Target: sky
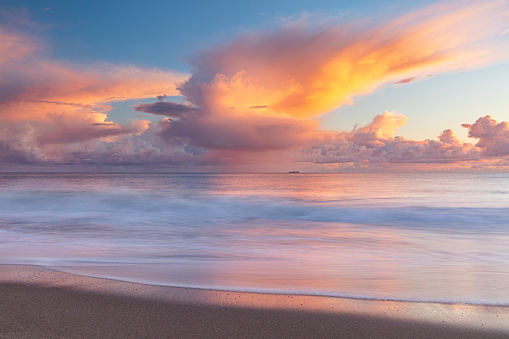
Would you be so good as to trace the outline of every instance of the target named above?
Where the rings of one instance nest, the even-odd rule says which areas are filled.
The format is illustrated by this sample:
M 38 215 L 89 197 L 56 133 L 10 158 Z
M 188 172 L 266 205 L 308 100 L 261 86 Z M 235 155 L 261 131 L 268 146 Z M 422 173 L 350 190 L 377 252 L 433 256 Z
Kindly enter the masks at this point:
M 157 1 L 132 2 L 94 1 L 4 1 L 0 2 L 0 171 L 35 170 L 145 170 L 213 172 L 271 172 L 297 170 L 312 172 L 377 171 L 509 171 L 509 1 L 381 1 L 248 1 L 185 2 Z

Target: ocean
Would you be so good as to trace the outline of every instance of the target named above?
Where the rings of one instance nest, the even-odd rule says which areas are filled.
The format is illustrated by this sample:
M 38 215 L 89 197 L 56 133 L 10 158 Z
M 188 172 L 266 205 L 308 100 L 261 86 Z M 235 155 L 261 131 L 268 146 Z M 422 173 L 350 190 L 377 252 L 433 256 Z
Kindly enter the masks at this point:
M 264 174 L 64 173 L 0 173 L 0 264 L 21 264 L 40 265 L 72 273 L 150 284 L 228 290 L 319 295 L 396 300 L 454 302 L 502 305 L 509 305 L 509 174 L 455 173 Z

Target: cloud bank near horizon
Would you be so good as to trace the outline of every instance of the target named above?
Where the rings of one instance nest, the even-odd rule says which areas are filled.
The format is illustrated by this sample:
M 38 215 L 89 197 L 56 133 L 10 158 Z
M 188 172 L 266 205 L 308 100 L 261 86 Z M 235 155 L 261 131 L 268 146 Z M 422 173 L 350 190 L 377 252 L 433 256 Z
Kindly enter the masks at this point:
M 474 123 L 461 125 L 469 130 L 469 136 L 479 140 L 476 145 L 460 142 L 451 130 L 446 130 L 435 140 L 415 141 L 396 136 L 397 131 L 407 122 L 406 117 L 389 112 L 376 116 L 371 124 L 346 132 L 323 132 L 313 118 L 352 102 L 355 96 L 368 94 L 384 84 L 404 84 L 435 74 L 483 67 L 509 58 L 508 50 L 499 39 L 505 30 L 507 1 L 471 2 L 459 5 L 450 2 L 429 6 L 384 23 L 362 22 L 322 26 L 303 20 L 290 23 L 275 31 L 243 34 L 230 42 L 200 54 L 192 61 L 193 71 L 190 77 L 179 73 L 125 66 L 105 65 L 79 66 L 41 56 L 44 47 L 29 37 L 0 27 L 0 155 L 0 164 L 92 164 L 125 165 L 164 164 L 175 166 L 211 165 L 226 166 L 242 163 L 271 162 L 306 162 L 325 165 L 364 166 L 375 168 L 405 164 L 448 164 L 467 163 L 473 166 L 491 165 L 497 156 L 505 164 L 504 157 L 509 155 L 509 130 L 507 122 L 497 122 L 487 115 Z M 113 101 L 158 97 L 156 102 L 136 105 L 135 111 L 163 117 L 159 122 L 135 120 L 127 126 L 107 119 Z M 181 94 L 188 103 L 164 101 L 168 96 Z

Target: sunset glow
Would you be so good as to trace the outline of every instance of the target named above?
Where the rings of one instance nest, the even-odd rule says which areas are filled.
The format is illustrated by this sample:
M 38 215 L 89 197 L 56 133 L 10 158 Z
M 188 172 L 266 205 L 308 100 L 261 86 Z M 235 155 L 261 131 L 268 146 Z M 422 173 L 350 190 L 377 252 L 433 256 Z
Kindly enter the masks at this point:
M 184 53 L 168 57 L 185 59 L 190 68 L 173 70 L 163 64 L 137 66 L 111 60 L 88 62 L 67 60 L 51 55 L 53 36 L 61 27 L 44 28 L 32 17 L 38 6 L 2 9 L 3 16 L 11 18 L 0 25 L 0 166 L 117 165 L 169 166 L 176 169 L 238 170 L 255 169 L 261 171 L 290 168 L 297 165 L 313 171 L 402 169 L 402 164 L 418 169 L 446 169 L 505 170 L 509 164 L 508 112 L 491 117 L 489 111 L 478 112 L 477 121 L 453 110 L 448 113 L 448 119 L 456 122 L 455 126 L 443 126 L 442 132 L 429 133 L 426 140 L 398 136 L 398 130 L 417 119 L 412 111 L 395 111 L 389 107 L 363 112 L 355 128 L 326 123 L 333 115 L 341 118 L 343 105 L 355 107 L 357 99 L 394 86 L 409 86 L 448 74 L 459 79 L 464 74 L 506 64 L 509 57 L 508 16 L 509 2 L 501 1 L 455 3 L 447 1 L 409 10 L 397 16 L 385 16 L 383 20 L 369 16 L 346 20 L 317 14 L 282 20 L 276 27 L 240 29 L 220 43 L 194 49 L 191 56 Z M 508 103 L 502 99 L 491 104 L 500 108 Z M 427 104 L 427 99 L 411 103 L 416 107 Z M 458 130 L 471 139 L 455 137 Z M 452 105 L 443 98 L 443 106 Z M 494 87 L 503 85 L 497 80 Z
M 509 36 L 509 0 L 315 0 L 121 1 L 4 0 L 0 4 L 0 333 L 13 338 L 167 338 L 509 338 Z

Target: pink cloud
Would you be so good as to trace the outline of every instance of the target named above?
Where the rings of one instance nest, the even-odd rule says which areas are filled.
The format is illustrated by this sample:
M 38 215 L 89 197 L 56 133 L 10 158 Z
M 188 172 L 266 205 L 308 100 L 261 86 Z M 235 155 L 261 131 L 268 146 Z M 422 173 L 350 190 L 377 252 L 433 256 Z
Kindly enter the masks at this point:
M 316 124 L 307 118 L 316 116 L 351 102 L 353 96 L 368 93 L 380 85 L 404 78 L 399 83 L 408 83 L 418 76 L 454 70 L 459 67 L 472 68 L 494 61 L 492 52 L 497 49 L 496 44 L 485 39 L 502 27 L 499 16 L 500 3 L 493 2 L 481 4 L 472 2 L 461 6 L 452 4 L 431 6 L 414 12 L 382 25 L 353 23 L 314 28 L 302 21 L 290 24 L 277 31 L 246 34 L 226 44 L 204 52 L 194 60 L 194 71 L 192 77 L 178 88 L 188 101 L 188 105 L 163 101 L 163 97 L 151 104 L 142 104 L 135 107 L 136 111 L 172 117 L 163 135 L 167 139 L 177 137 L 196 147 L 229 151 L 260 151 L 294 149 L 317 139 L 319 133 Z M 387 138 L 406 122 L 406 117 L 393 117 L 391 126 L 385 119 L 383 129 L 376 129 L 376 120 L 370 127 L 374 130 L 360 130 L 351 136 L 357 145 L 370 146 L 374 143 L 383 143 L 381 136 Z M 489 25 L 485 17 L 490 17 Z M 506 54 L 495 56 L 503 58 Z
M 407 78 L 394 82 L 396 84 L 406 84 L 411 82 L 416 79 L 414 78 L 416 77 L 410 77 L 408 78 Z
M 201 53 L 193 62 L 193 73 L 190 77 L 174 72 L 115 65 L 75 65 L 42 57 L 41 46 L 29 37 L 0 28 L 0 105 L 0 162 L 16 163 L 87 164 L 223 164 L 275 161 L 303 161 L 309 163 L 373 167 L 391 164 L 448 164 L 455 167 L 461 164 L 496 165 L 487 157 L 508 155 L 507 123 L 498 123 L 487 116 L 470 125 L 465 123 L 471 137 L 480 139 L 476 145 L 460 142 L 451 130 L 446 130 L 435 140 L 409 140 L 395 135 L 407 121 L 407 117 L 388 112 L 375 117 L 372 123 L 349 132 L 322 132 L 312 118 L 352 102 L 355 96 L 367 94 L 385 84 L 404 84 L 431 74 L 482 67 L 507 58 L 509 53 L 497 40 L 505 24 L 504 10 L 508 1 L 470 2 L 459 4 L 449 2 L 426 7 L 380 25 L 369 21 L 316 27 L 305 21 L 291 23 L 275 31 L 245 34 L 228 43 Z M 157 123 L 137 119 L 128 126 L 118 124 L 108 118 L 111 101 L 157 97 L 155 102 L 136 105 L 135 111 L 166 117 Z M 177 94 L 182 94 L 188 103 L 163 101 Z M 505 159 L 499 159 L 497 166 L 505 166 Z
M 317 122 L 287 118 L 268 117 L 261 119 L 257 116 L 219 116 L 209 115 L 189 119 L 185 117 L 179 120 L 170 122 L 164 131 L 163 136 L 170 139 L 176 137 L 186 140 L 191 145 L 208 149 L 235 151 L 257 151 L 282 150 L 294 148 L 308 144 L 315 138 Z
M 13 61 L 17 60 L 21 60 L 25 58 L 29 55 L 40 49 L 40 46 L 36 42 L 21 34 L 12 33 L 8 32 L 0 27 L 0 68 L 6 64 Z
M 469 130 L 469 137 L 475 138 L 479 140 L 476 146 L 481 148 L 485 156 L 504 156 L 509 155 L 509 123 L 505 121 L 499 123 L 490 116 L 489 115 L 480 118 L 473 124 L 463 124 L 461 125 Z
M 480 3 L 471 1 L 459 4 L 451 2 L 433 5 L 413 12 L 381 25 L 369 22 L 337 25 L 316 28 L 304 21 L 292 23 L 277 31 L 246 34 L 227 44 L 205 52 L 195 59 L 193 76 L 180 87 L 181 93 L 194 105 L 208 111 L 220 111 L 230 107 L 242 108 L 255 107 L 264 107 L 263 116 L 290 116 L 300 118 L 310 118 L 351 103 L 354 96 L 370 93 L 382 84 L 397 82 L 406 84 L 416 78 L 443 72 L 480 67 L 507 58 L 509 53 L 494 37 L 506 26 L 504 11 L 508 6 L 507 1 L 492 1 Z
M 66 151 L 66 146 L 71 144 L 75 147 L 87 147 L 86 143 L 94 139 L 102 142 L 114 142 L 114 139 L 123 135 L 136 135 L 141 132 L 139 126 L 122 126 L 107 120 L 107 114 L 111 107 L 109 103 L 116 100 L 154 97 L 162 93 L 177 94 L 176 84 L 186 79 L 185 75 L 174 72 L 167 72 L 155 69 L 142 69 L 132 66 L 119 66 L 106 64 L 83 66 L 53 60 L 43 54 L 44 47 L 32 37 L 0 27 L 0 162 L 43 163 L 59 162 L 67 156 L 57 154 Z
M 395 134 L 401 127 L 405 125 L 407 121 L 407 117 L 389 112 L 386 112 L 381 115 L 376 116 L 371 124 L 356 129 L 349 135 L 348 139 L 358 145 L 373 147 L 382 144 L 386 140 L 393 138 Z
M 28 123 L 19 124 L 4 126 L 0 125 L 0 163 L 29 164 L 42 164 L 47 162 L 47 158 L 42 152 L 42 151 L 37 145 L 33 127 Z
M 499 10 L 504 4 L 492 2 L 482 4 L 471 2 L 461 6 L 450 3 L 430 6 L 381 25 L 353 23 L 314 28 L 302 21 L 290 24 L 277 31 L 246 34 L 226 44 L 202 53 L 194 61 L 194 71 L 192 77 L 178 88 L 188 101 L 186 105 L 159 100 L 155 103 L 137 105 L 135 109 L 142 112 L 171 117 L 161 135 L 166 139 L 179 138 L 187 144 L 207 150 L 221 150 L 230 154 L 237 151 L 253 151 L 294 150 L 319 139 L 321 134 L 314 122 L 308 119 L 352 102 L 353 96 L 369 93 L 384 83 L 408 83 L 418 76 L 424 77 L 429 74 L 478 67 L 505 57 L 508 53 L 497 54 L 498 45 L 487 38 L 502 27 Z M 417 161 L 426 154 L 436 157 L 435 162 L 454 157 L 455 151 L 444 146 L 439 151 L 434 143 L 413 144 L 413 149 L 407 148 L 411 142 L 399 138 L 397 143 L 391 143 L 395 132 L 406 122 L 406 117 L 385 115 L 376 118 L 372 124 L 349 134 L 347 142 L 362 148 L 380 146 L 393 147 L 391 161 Z
M 154 97 L 162 93 L 177 94 L 176 84 L 185 80 L 188 76 L 175 72 L 170 72 L 153 69 L 143 69 L 133 66 L 119 66 L 108 64 L 100 64 L 85 66 L 56 61 L 43 55 L 44 47 L 36 39 L 25 34 L 17 33 L 0 26 L 0 121 L 44 120 L 46 115 L 50 110 L 54 113 L 76 115 L 76 119 L 87 114 L 86 110 L 99 109 L 108 110 L 107 103 L 121 98 L 132 99 Z M 97 116 L 96 111 L 90 114 Z M 56 107 L 48 107 L 49 103 Z
M 324 133 L 320 143 L 316 144 L 312 149 L 307 151 L 307 155 L 302 159 L 319 163 L 360 163 L 369 164 L 390 163 L 452 163 L 465 161 L 480 160 L 481 156 L 480 149 L 471 144 L 460 142 L 451 130 L 447 130 L 441 133 L 438 140 L 430 140 L 418 141 L 405 139 L 394 135 L 397 130 L 406 123 L 406 117 L 389 112 L 376 116 L 372 123 L 349 132 L 335 133 Z

